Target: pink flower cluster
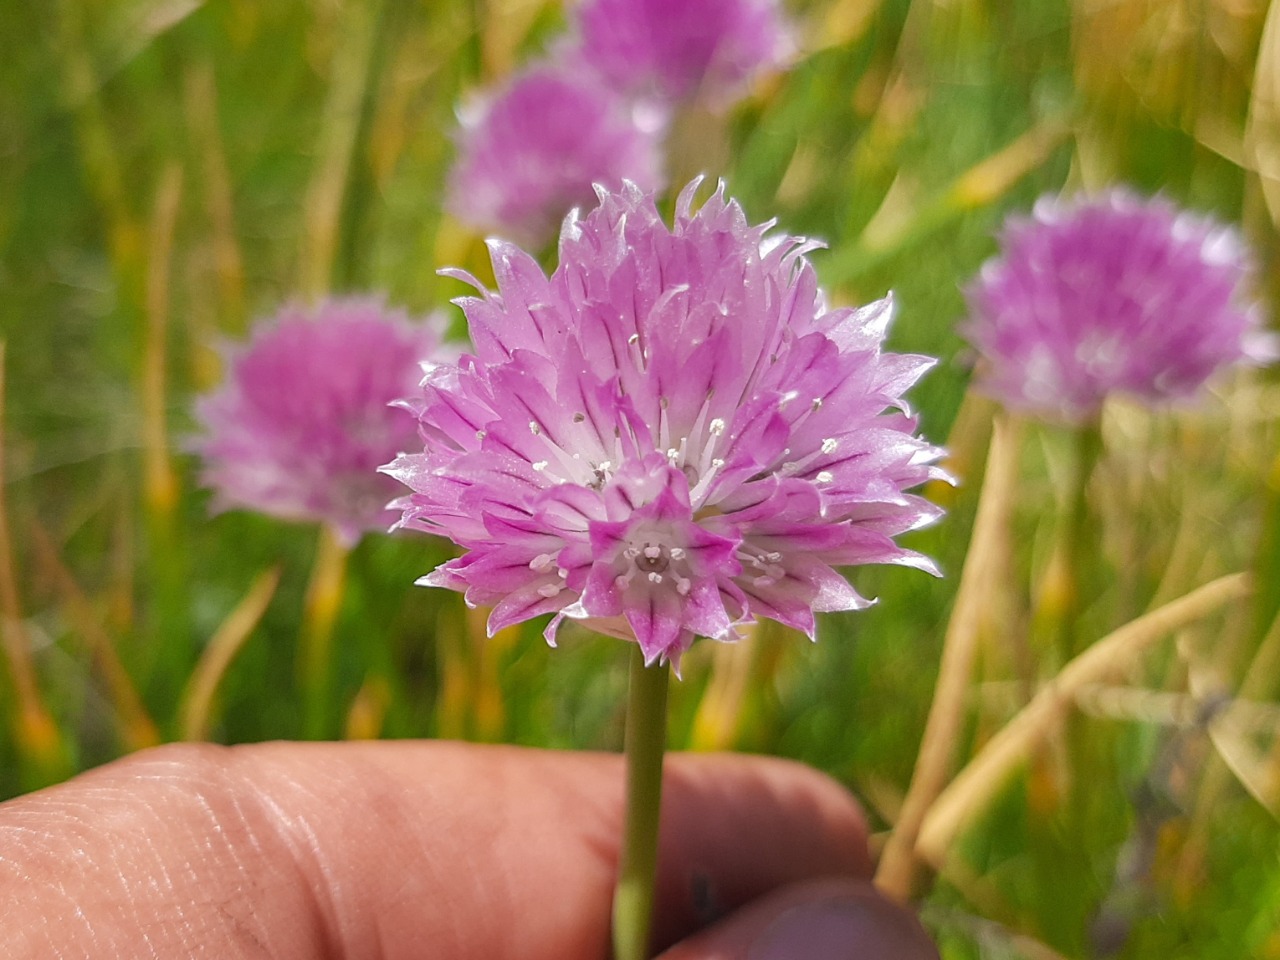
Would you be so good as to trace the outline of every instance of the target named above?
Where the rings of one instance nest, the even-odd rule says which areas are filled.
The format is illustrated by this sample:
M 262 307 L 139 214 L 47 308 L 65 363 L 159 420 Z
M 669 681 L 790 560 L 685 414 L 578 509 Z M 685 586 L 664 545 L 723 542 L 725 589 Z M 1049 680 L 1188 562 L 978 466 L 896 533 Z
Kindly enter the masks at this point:
M 413 491 L 398 502 L 404 526 L 448 537 L 468 551 L 419 582 L 464 591 L 470 605 L 493 605 L 490 630 L 551 613 L 549 641 L 566 618 L 639 643 L 647 659 L 677 661 L 696 636 L 733 640 L 739 626 L 765 616 L 814 634 L 814 611 L 849 610 L 867 605 L 835 567 L 888 562 L 933 570 L 930 560 L 895 543 L 894 537 L 937 518 L 939 510 L 907 490 L 939 475 L 939 450 L 920 438 L 902 396 L 933 361 L 881 350 L 893 307 L 887 299 L 859 309 L 829 309 L 805 254 L 817 244 L 749 225 L 740 207 L 718 192 L 695 211 L 696 181 L 681 194 L 673 228 L 663 224 L 652 197 L 630 183 L 617 192 L 599 190 L 599 206 L 582 219 L 568 217 L 561 234 L 559 267 L 548 277 L 529 254 L 504 241 L 489 242 L 498 289 L 488 290 L 464 273 L 480 294 L 458 300 L 469 321 L 475 353 L 429 367 L 420 395 L 409 404 L 419 421 L 424 450 L 399 458 L 385 469 Z
M 1000 256 L 988 262 L 966 292 L 971 314 L 965 333 L 983 359 L 977 375 L 984 389 L 1012 408 L 1076 423 L 1096 415 L 1108 395 L 1121 392 L 1152 404 L 1187 396 L 1198 390 L 1215 371 L 1234 362 L 1262 362 L 1274 355 L 1274 339 L 1261 331 L 1260 316 L 1247 291 L 1251 260 L 1237 232 L 1209 218 L 1183 211 L 1164 198 L 1144 199 L 1123 189 L 1090 199 L 1042 198 L 1029 218 L 1012 218 L 1002 230 Z
M 421 362 L 438 355 L 442 324 L 438 318 L 419 324 L 371 299 L 335 299 L 311 309 L 290 305 L 256 331 L 250 342 L 232 354 L 223 386 L 198 401 L 196 415 L 202 429 L 192 448 L 202 457 L 202 482 L 215 491 L 215 509 L 247 508 L 286 519 L 326 522 L 346 543 L 354 543 L 366 530 L 386 530 L 396 518 L 386 507 L 399 485 L 376 472 L 378 467 L 416 443 L 416 425 L 412 417 L 390 404 L 413 390 L 421 377 Z
M 528 67 L 497 90 L 482 96 L 462 110 L 457 160 L 447 190 L 447 208 L 466 223 L 536 247 L 547 241 L 570 208 L 590 202 L 595 183 L 616 189 L 625 178 L 650 191 L 665 186 L 661 151 L 671 109 L 694 98 L 721 105 L 733 101 L 760 72 L 780 66 L 791 53 L 790 34 L 773 0 L 587 0 L 575 9 L 570 38 L 556 47 L 550 59 Z

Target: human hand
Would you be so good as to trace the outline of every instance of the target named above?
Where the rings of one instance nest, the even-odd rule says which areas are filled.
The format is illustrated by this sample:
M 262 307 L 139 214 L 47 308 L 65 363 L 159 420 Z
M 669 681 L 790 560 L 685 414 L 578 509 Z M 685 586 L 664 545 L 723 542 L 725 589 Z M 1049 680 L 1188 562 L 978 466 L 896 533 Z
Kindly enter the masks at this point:
M 0 805 L 0 906 L 7 957 L 178 958 L 444 958 L 448 960 L 602 960 L 608 956 L 610 908 L 623 809 L 623 766 L 618 756 L 431 742 L 279 743 L 235 747 L 171 746 L 137 754 L 54 787 Z M 654 937 L 664 960 L 825 960 L 844 957 L 926 960 L 938 955 L 913 917 L 872 892 L 864 822 L 853 800 L 834 782 L 803 766 L 763 757 L 673 755 L 667 757 Z

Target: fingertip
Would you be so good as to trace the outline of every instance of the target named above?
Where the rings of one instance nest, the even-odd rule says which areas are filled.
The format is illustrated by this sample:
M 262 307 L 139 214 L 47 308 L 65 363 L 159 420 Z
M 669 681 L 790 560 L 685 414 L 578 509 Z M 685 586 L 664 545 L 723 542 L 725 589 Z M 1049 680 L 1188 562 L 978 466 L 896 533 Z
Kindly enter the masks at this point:
M 861 960 L 939 960 L 938 950 L 918 920 L 904 908 L 890 901 L 864 881 L 830 879 L 804 882 L 773 891 L 728 918 L 664 952 L 658 960 Z
M 666 772 L 654 942 L 659 949 L 711 923 L 770 890 L 802 880 L 825 877 L 870 879 L 872 868 L 867 846 L 865 818 L 856 800 L 841 784 L 824 774 L 793 761 L 736 755 L 671 755 Z

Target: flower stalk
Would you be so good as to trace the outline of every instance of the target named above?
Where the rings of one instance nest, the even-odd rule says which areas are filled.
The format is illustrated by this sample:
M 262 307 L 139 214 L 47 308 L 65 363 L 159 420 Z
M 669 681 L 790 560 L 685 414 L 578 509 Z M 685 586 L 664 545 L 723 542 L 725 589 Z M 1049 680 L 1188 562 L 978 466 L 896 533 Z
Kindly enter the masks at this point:
M 631 651 L 628 702 L 624 746 L 626 761 L 626 804 L 623 843 L 613 904 L 613 934 L 614 960 L 647 960 L 654 895 L 661 800 L 663 760 L 666 736 L 666 705 L 670 669 L 665 661 L 648 666 L 640 646 L 635 644 Z
M 1092 560 L 1097 549 L 1096 537 L 1091 529 L 1088 489 L 1103 452 L 1100 418 L 1094 417 L 1074 429 L 1072 475 L 1063 540 L 1065 599 L 1058 626 L 1059 651 L 1061 663 L 1066 664 L 1078 653 L 1079 619 L 1082 611 L 1085 586 L 1082 582 L 1086 571 L 1092 568 Z
M 321 524 L 315 557 L 306 594 L 302 629 L 299 668 L 303 689 L 304 711 L 304 737 L 314 740 L 323 739 L 328 735 L 326 710 L 331 700 L 332 670 L 331 666 L 333 633 L 343 596 L 349 550 L 339 535 L 326 524 Z

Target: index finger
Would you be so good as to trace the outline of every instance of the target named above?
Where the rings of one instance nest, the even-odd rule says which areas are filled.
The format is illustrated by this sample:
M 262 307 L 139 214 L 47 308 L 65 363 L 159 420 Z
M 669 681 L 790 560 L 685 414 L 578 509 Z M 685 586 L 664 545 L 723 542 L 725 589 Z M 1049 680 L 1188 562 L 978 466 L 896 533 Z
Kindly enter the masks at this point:
M 619 757 L 426 742 L 161 747 L 0 807 L 0 914 L 17 919 L 15 956 L 134 956 L 144 947 L 156 956 L 421 957 L 529 960 L 608 957 L 610 903 L 622 822 L 623 767 Z M 862 818 L 852 799 L 836 783 L 800 765 L 760 758 L 673 755 L 667 759 L 654 948 L 660 948 L 749 899 L 796 880 L 833 875 L 866 876 L 869 872 Z

